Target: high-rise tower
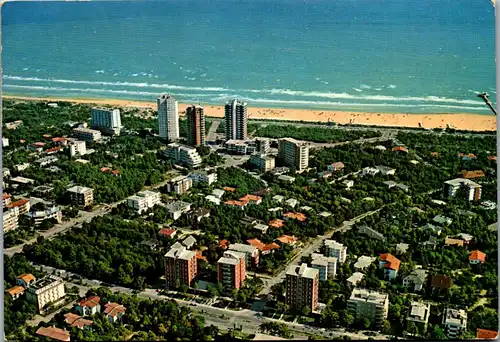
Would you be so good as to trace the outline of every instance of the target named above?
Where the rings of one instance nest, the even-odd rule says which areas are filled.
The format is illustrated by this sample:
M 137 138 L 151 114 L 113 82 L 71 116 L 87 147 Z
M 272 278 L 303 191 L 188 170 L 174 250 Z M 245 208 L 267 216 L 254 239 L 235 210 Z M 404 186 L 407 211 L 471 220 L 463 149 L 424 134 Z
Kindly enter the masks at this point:
M 179 139 L 179 126 L 178 103 L 172 95 L 168 94 L 163 94 L 157 99 L 158 111 L 158 120 L 159 134 L 160 138 L 164 139 L 168 141 L 175 141 Z
M 192 105 L 186 109 L 187 131 L 187 144 L 192 146 L 196 146 L 205 145 L 205 117 L 203 107 L 199 106 Z
M 225 108 L 226 140 L 247 140 L 247 103 L 235 99 L 230 102 L 226 102 Z

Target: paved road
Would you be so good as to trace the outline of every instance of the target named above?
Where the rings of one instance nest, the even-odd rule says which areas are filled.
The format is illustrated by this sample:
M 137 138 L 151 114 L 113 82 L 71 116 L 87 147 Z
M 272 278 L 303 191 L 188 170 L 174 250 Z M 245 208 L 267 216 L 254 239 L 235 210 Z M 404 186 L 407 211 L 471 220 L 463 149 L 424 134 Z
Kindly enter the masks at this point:
M 206 140 L 209 141 L 215 141 L 217 137 L 217 133 L 216 132 L 219 126 L 221 121 L 219 120 L 212 120 L 212 123 L 206 136 Z
M 382 135 L 381 137 L 369 138 L 363 138 L 356 140 L 340 142 L 332 143 L 315 143 L 313 142 L 309 144 L 310 149 L 324 148 L 341 146 L 349 144 L 355 144 L 372 143 L 381 141 L 385 141 L 391 139 L 389 135 Z
M 192 310 L 203 316 L 207 325 L 211 324 L 218 327 L 222 330 L 226 330 L 236 327 L 241 327 L 244 332 L 251 334 L 258 332 L 260 325 L 265 322 L 272 321 L 286 324 L 297 335 L 313 333 L 327 338 L 333 336 L 341 336 L 345 335 L 349 336 L 353 339 L 367 339 L 367 336 L 360 333 L 351 333 L 347 332 L 343 329 L 328 329 L 313 327 L 297 323 L 287 322 L 260 316 L 259 313 L 249 310 L 244 309 L 240 310 L 233 310 L 213 307 L 208 305 L 172 298 L 157 293 L 155 289 L 147 289 L 137 294 L 138 297 L 146 299 L 163 300 L 174 300 L 181 306 L 188 306 Z M 80 285 L 71 283 L 67 283 L 68 286 L 75 286 L 79 288 L 79 293 L 83 295 L 92 287 L 98 286 L 95 280 L 83 279 L 84 285 Z M 110 288 L 111 291 L 131 295 L 134 293 L 133 289 L 116 286 Z M 48 322 L 57 312 L 47 317 L 36 316 L 29 324 L 35 325 L 42 321 Z M 47 271 L 55 269 L 51 267 L 43 266 L 41 267 Z M 387 339 L 386 335 L 380 335 L 378 339 Z M 71 307 L 70 303 L 67 307 Z
M 322 244 L 325 239 L 329 239 L 336 232 L 341 232 L 343 233 L 351 229 L 353 225 L 361 220 L 366 217 L 372 215 L 381 210 L 384 206 L 380 208 L 360 215 L 356 217 L 349 221 L 345 221 L 342 226 L 336 228 L 328 232 L 324 235 L 320 235 L 315 238 L 313 242 L 306 247 L 292 259 L 278 275 L 273 278 L 269 280 L 263 279 L 265 286 L 258 295 L 264 295 L 270 293 L 272 286 L 281 282 L 285 279 L 287 269 L 292 265 L 299 265 L 301 258 L 309 255 L 316 250 L 320 248 Z
M 79 216 L 73 219 L 57 224 L 53 227 L 44 232 L 40 232 L 40 236 L 47 238 L 52 238 L 59 234 L 63 233 L 72 228 L 84 222 L 90 222 L 94 218 L 98 216 L 102 216 L 109 212 L 113 208 L 126 201 L 127 200 L 120 200 L 122 201 L 115 202 L 109 205 L 105 204 L 101 206 L 96 210 L 91 212 L 83 211 L 79 211 Z M 4 250 L 4 254 L 11 256 L 18 253 L 22 253 L 23 247 L 27 244 L 31 244 L 36 242 L 36 237 L 27 241 L 22 244 L 14 246 Z M 168 180 L 162 182 L 151 187 L 146 187 L 149 189 L 155 189 L 163 186 L 167 184 Z M 179 171 L 173 170 L 167 174 L 177 174 Z

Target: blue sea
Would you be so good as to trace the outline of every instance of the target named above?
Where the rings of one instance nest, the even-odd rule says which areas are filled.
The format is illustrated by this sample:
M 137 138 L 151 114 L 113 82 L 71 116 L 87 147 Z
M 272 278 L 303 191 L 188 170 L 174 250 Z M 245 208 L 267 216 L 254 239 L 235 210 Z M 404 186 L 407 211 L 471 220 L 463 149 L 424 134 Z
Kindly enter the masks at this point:
M 494 9 L 489 0 L 424 0 L 416 1 L 394 0 L 167 0 L 134 2 L 8 2 L 2 6 L 3 80 L 3 94 L 44 97 L 91 98 L 110 98 L 153 101 L 161 92 L 170 92 L 182 102 L 199 102 L 205 104 L 221 104 L 234 97 L 243 99 L 253 106 L 308 108 L 380 112 L 433 113 L 464 112 L 490 114 L 488 109 L 477 96 L 477 92 L 487 92 L 495 99 Z

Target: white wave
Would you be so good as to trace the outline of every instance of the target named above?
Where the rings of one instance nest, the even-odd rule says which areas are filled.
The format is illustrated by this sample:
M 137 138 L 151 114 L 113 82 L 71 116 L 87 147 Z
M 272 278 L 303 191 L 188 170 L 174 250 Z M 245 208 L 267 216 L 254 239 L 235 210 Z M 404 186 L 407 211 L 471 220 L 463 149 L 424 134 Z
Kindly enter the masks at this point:
M 371 89 L 371 86 L 365 84 L 361 84 L 360 87 L 362 89 Z
M 138 73 L 135 73 L 131 75 L 131 76 L 135 77 L 139 75 Z
M 193 87 L 164 84 L 139 83 L 129 82 L 119 82 L 91 81 L 72 80 L 60 79 L 45 79 L 33 77 L 24 77 L 4 75 L 2 79 L 7 79 L 21 81 L 46 82 L 58 83 L 75 84 L 97 85 L 114 86 L 138 87 L 141 88 L 154 88 L 182 90 L 188 90 L 211 91 L 228 91 L 229 89 L 218 87 Z
M 358 92 L 362 92 L 363 90 L 358 88 L 354 88 L 352 89 Z
M 391 84 L 388 86 L 388 88 L 393 89 L 394 89 L 398 86 Z
M 355 95 L 343 92 L 339 93 L 305 91 L 301 91 L 286 89 L 231 89 L 219 87 L 194 87 L 165 84 L 161 84 L 132 82 L 121 82 L 89 81 L 77 80 L 55 79 L 46 79 L 34 77 L 23 77 L 6 75 L 2 78 L 8 80 L 41 82 L 94 85 L 115 86 L 145 88 L 158 88 L 166 90 L 194 90 L 210 92 L 211 91 L 232 91 L 237 92 L 260 93 L 274 95 L 285 95 L 299 97 L 312 97 L 334 99 L 347 99 L 365 101 L 387 101 L 410 102 L 433 102 L 476 105 L 484 105 L 482 101 L 474 100 L 466 100 L 435 96 L 416 97 L 408 96 L 399 97 L 388 95 Z
M 30 68 L 25 67 L 27 68 L 24 68 L 21 70 L 26 71 Z
M 374 88 L 374 90 L 379 91 L 383 90 L 380 88 Z
M 327 85 L 330 83 L 326 81 L 322 81 L 323 84 Z
M 96 70 L 95 73 L 99 74 L 103 74 L 106 72 L 103 70 Z
M 159 93 L 153 92 L 148 92 L 125 90 L 97 89 L 93 88 L 71 88 L 55 87 L 33 86 L 12 85 L 8 84 L 3 84 L 3 87 L 7 88 L 22 89 L 32 90 L 53 91 L 79 92 L 83 93 L 87 92 L 94 93 L 101 93 L 124 94 L 133 95 L 150 96 L 157 97 Z M 201 97 L 226 96 L 230 96 L 227 94 L 222 94 L 204 93 L 200 94 L 182 93 L 176 93 L 176 96 L 186 96 Z

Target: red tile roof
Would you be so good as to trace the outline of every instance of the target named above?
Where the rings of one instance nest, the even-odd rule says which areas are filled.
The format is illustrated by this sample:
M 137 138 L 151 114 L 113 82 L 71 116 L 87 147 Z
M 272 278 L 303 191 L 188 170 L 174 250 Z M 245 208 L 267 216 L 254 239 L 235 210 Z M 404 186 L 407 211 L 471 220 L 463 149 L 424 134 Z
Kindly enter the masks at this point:
M 25 143 L 26 141 L 24 139 L 20 139 L 20 143 Z
M 56 147 L 48 149 L 45 151 L 47 153 L 56 152 L 62 149 L 60 148 L 62 147 Z
M 171 237 L 176 234 L 176 230 L 169 228 L 162 228 L 164 229 L 160 229 L 159 234 L 164 236 Z
M 42 147 L 46 145 L 44 142 L 38 142 L 31 144 L 33 146 Z
M 21 294 L 25 291 L 24 287 L 20 286 L 15 286 L 5 291 L 13 297 L 16 295 Z
M 16 277 L 16 279 L 22 279 L 24 282 L 29 283 L 32 281 L 35 281 L 36 279 L 32 274 L 24 273 Z
M 477 329 L 477 333 L 476 337 L 479 339 L 496 339 L 498 336 L 498 331 L 489 330 L 485 329 Z
M 124 306 L 117 303 L 114 303 L 110 302 L 105 305 L 105 308 L 104 313 L 112 317 L 114 317 L 120 313 L 124 313 L 126 310 L 126 308 Z
M 217 247 L 220 248 L 227 249 L 229 244 L 228 240 L 224 239 L 222 240 L 220 240 Z
M 83 299 L 78 302 L 78 304 L 82 307 L 92 307 L 90 308 L 97 306 L 100 302 L 100 297 L 98 296 L 92 296 Z
M 469 261 L 476 260 L 482 261 L 480 262 L 483 263 L 485 262 L 486 254 L 478 250 L 475 250 L 471 252 L 469 256 Z
M 395 151 L 408 152 L 408 149 L 402 146 L 398 146 L 393 148 L 392 147 L 392 151 Z
M 485 176 L 484 172 L 481 170 L 477 170 L 473 171 L 463 170 L 461 173 L 462 177 L 468 179 L 473 179 L 483 177 Z
M 304 222 L 307 218 L 308 217 L 304 214 L 299 212 L 288 212 L 282 215 L 285 217 L 289 217 L 287 218 L 295 219 L 299 221 Z
M 477 158 L 474 154 L 470 153 L 469 154 L 459 153 L 459 155 L 457 156 L 462 157 L 467 157 L 471 159 L 475 159 Z
M 255 202 L 262 201 L 262 197 L 254 195 L 249 194 L 245 195 L 245 196 L 240 198 L 239 200 L 243 202 Z
M 30 200 L 22 199 L 17 201 L 16 201 L 9 204 L 7 207 L 8 208 L 20 207 L 25 205 L 30 202 L 28 201 Z
M 341 169 L 345 167 L 345 166 L 343 162 L 335 162 L 331 164 L 330 165 L 330 166 L 336 169 Z
M 430 155 L 436 157 L 440 156 L 441 155 L 437 152 L 431 152 Z
M 36 332 L 37 335 L 39 335 L 51 338 L 56 340 L 63 341 L 70 341 L 70 334 L 67 330 L 57 328 L 54 326 L 51 327 L 43 327 L 39 328 Z
M 230 187 L 226 187 L 228 186 L 224 187 L 223 186 L 223 190 L 233 192 L 237 191 L 236 190 L 236 188 Z
M 106 167 L 102 167 L 101 170 L 101 172 L 106 172 L 110 171 L 110 168 Z
M 487 156 L 488 160 L 492 161 L 496 161 L 497 157 L 495 156 L 488 156 L 488 158 Z M 480 330 L 482 330 L 481 328 Z
M 224 204 L 232 206 L 236 206 L 243 207 L 247 205 L 247 202 L 242 201 L 230 200 L 225 202 L 224 203 Z
M 284 244 L 288 244 L 292 245 L 296 243 L 297 242 L 297 238 L 293 236 L 286 235 L 282 235 L 275 240 L 277 240 Z
M 72 313 L 68 313 L 64 315 L 66 323 L 74 327 L 80 328 L 84 328 L 85 326 L 89 326 L 93 324 L 93 321 L 85 319 L 82 317 L 78 315 Z
M 384 268 L 388 268 L 393 270 L 398 271 L 399 269 L 400 264 L 400 260 L 395 257 L 391 254 L 390 253 L 380 254 L 380 259 L 381 261 L 385 261 Z
M 263 242 L 258 239 L 251 239 L 247 240 L 247 243 L 255 247 L 261 251 L 261 252 L 280 248 L 280 246 L 275 243 L 265 244 Z
M 114 175 L 119 175 L 120 173 L 120 171 L 118 170 L 113 170 L 111 173 Z
M 54 137 L 53 139 L 52 137 L 52 142 L 62 142 L 66 141 L 66 138 L 58 137 Z
M 268 223 L 270 227 L 277 228 L 281 228 L 285 225 L 283 220 L 279 219 L 275 219 L 273 220 L 272 220 Z

